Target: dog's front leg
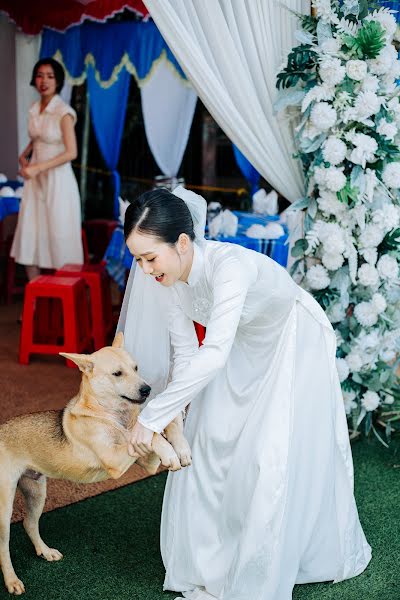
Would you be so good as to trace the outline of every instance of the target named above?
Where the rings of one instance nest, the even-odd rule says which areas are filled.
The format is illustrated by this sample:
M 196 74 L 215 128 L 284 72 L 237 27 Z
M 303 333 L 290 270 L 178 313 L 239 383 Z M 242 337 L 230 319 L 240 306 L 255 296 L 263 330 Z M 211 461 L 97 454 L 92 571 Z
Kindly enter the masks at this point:
M 160 434 L 156 433 L 153 437 L 152 444 L 152 448 L 156 454 L 160 457 L 161 463 L 171 471 L 176 471 L 181 468 L 181 464 L 179 458 L 171 444 Z
M 9 593 L 19 595 L 25 592 L 25 588 L 23 582 L 17 577 L 12 564 L 9 551 L 10 529 L 10 523 L 13 503 L 17 482 L 17 480 L 13 481 L 7 473 L 0 475 L 0 564 L 3 574 L 5 585 Z
M 181 466 L 184 467 L 191 465 L 191 449 L 186 439 L 183 434 L 183 416 L 181 412 L 165 429 L 165 434 L 167 439 L 173 447 L 179 458 Z

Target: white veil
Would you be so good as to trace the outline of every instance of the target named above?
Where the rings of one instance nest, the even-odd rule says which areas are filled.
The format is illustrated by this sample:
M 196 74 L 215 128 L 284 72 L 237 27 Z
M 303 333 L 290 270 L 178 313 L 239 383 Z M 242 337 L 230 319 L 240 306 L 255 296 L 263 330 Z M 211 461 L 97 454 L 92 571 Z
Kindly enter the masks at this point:
M 136 268 L 135 261 L 131 269 L 126 287 L 118 324 L 117 331 L 124 331 L 125 348 L 137 361 L 141 375 L 152 388 L 150 399 L 165 389 L 168 379 L 170 368 L 170 338 L 168 328 L 169 303 L 171 299 L 172 290 L 157 283 L 153 277 L 144 274 L 141 268 Z M 207 211 L 206 201 L 200 196 L 180 186 L 173 191 L 174 195 L 182 199 L 189 208 L 194 225 L 195 243 L 202 244 L 206 241 L 204 237 Z

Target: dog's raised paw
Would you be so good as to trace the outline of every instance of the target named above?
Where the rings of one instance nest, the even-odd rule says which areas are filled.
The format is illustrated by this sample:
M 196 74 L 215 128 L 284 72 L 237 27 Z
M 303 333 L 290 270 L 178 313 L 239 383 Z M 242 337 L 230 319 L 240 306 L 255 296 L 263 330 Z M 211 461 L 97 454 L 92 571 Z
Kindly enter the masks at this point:
M 50 562 L 62 560 L 63 556 L 57 549 L 46 547 L 47 548 L 43 548 L 38 551 L 38 556 L 42 557 L 46 560 Z
M 191 453 L 184 452 L 182 453 L 178 453 L 178 455 L 180 462 L 181 466 L 184 467 L 190 466 L 192 462 L 191 457 Z
M 10 594 L 18 595 L 22 595 L 25 591 L 25 587 L 22 581 L 16 577 L 11 580 L 7 581 L 6 584 L 7 589 Z

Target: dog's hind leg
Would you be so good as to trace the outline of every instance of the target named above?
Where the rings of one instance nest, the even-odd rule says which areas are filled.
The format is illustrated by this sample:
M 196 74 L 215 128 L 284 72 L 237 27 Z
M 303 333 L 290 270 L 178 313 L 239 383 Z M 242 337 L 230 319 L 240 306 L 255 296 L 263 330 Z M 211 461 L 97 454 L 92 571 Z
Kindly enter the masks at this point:
M 39 528 L 39 520 L 42 513 L 46 497 L 46 479 L 44 475 L 35 476 L 23 474 L 18 482 L 18 486 L 24 497 L 26 508 L 26 515 L 23 522 L 24 528 L 32 542 L 35 548 L 37 555 L 43 557 L 49 561 L 56 561 L 62 559 L 63 555 L 57 550 L 49 547 L 45 544 L 40 535 Z
M 12 512 L 13 502 L 16 490 L 17 480 L 13 481 L 9 474 L 0 474 L 0 564 L 3 574 L 5 584 L 8 592 L 17 595 L 21 595 L 25 590 L 24 585 L 21 580 L 17 577 L 12 564 L 9 551 L 10 531 L 10 523 Z

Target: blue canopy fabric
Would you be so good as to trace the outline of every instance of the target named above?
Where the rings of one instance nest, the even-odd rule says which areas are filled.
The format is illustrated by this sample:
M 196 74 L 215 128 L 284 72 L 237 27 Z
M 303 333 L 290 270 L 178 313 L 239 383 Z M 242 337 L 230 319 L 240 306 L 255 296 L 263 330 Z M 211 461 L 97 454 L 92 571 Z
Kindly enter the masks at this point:
M 259 173 L 237 147 L 236 145 L 232 144 L 233 149 L 236 162 L 240 169 L 243 175 L 250 184 L 251 192 L 252 196 L 259 188 L 260 173 Z
M 104 89 L 99 85 L 96 79 L 93 67 L 89 66 L 87 74 L 87 82 L 89 94 L 89 102 L 92 121 L 97 141 L 103 157 L 111 173 L 114 189 L 114 217 L 118 219 L 119 211 L 120 179 L 119 174 L 116 169 L 119 157 L 129 89 L 130 79 L 130 74 L 124 69 L 121 71 L 117 81 L 112 87 Z
M 173 66 L 181 77 L 187 79 L 153 21 L 147 22 L 129 22 L 100 24 L 91 22 L 86 22 L 81 25 L 71 27 L 66 31 L 61 33 L 50 29 L 44 29 L 42 39 L 40 57 L 54 57 L 62 63 L 67 73 L 67 77 L 73 85 L 81 85 L 86 78 L 88 65 L 93 65 L 96 78 L 101 87 L 107 88 L 113 85 L 124 68 L 135 77 L 139 85 L 147 79 L 155 63 L 164 56 Z

